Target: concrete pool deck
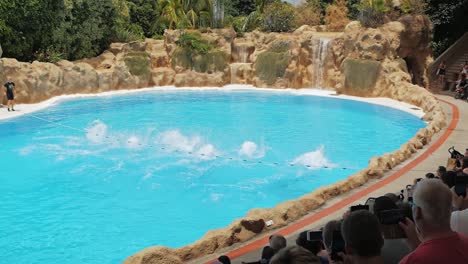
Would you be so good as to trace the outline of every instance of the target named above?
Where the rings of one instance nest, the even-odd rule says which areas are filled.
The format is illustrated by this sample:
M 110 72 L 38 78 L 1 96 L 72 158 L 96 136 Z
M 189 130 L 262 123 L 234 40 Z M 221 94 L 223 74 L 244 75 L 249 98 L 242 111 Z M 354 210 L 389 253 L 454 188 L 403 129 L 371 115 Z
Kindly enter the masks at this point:
M 352 205 L 365 203 L 368 197 L 377 197 L 390 192 L 396 193 L 405 188 L 406 184 L 412 184 L 413 180 L 417 178 L 423 178 L 427 172 L 434 172 L 440 164 L 446 166 L 446 161 L 449 156 L 447 149 L 453 146 L 457 149 L 462 152 L 468 147 L 468 123 L 462 121 L 468 119 L 468 103 L 460 100 L 456 100 L 451 97 L 437 94 L 447 118 L 447 126 L 441 131 L 433 137 L 432 141 L 410 159 L 384 175 L 384 177 L 378 180 L 372 180 L 364 185 L 336 198 L 331 199 L 322 207 L 314 210 L 304 217 L 297 221 L 287 226 L 270 232 L 264 233 L 248 242 L 237 244 L 215 254 L 210 255 L 203 258 L 194 260 L 188 263 L 211 263 L 218 255 L 227 255 L 231 257 L 233 264 L 239 264 L 242 262 L 258 261 L 261 255 L 261 250 L 268 242 L 268 237 L 272 234 L 278 233 L 285 235 L 288 241 L 288 245 L 293 245 L 298 234 L 305 230 L 316 230 L 325 225 L 328 221 L 340 218 L 348 209 Z

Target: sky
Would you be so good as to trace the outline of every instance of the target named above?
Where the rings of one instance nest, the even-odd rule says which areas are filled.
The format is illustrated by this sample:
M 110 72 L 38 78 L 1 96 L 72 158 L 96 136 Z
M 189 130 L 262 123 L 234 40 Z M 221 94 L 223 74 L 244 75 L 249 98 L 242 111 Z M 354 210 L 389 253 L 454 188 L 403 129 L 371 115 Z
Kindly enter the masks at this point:
M 296 5 L 304 0 L 284 0 L 286 1 L 295 5 Z

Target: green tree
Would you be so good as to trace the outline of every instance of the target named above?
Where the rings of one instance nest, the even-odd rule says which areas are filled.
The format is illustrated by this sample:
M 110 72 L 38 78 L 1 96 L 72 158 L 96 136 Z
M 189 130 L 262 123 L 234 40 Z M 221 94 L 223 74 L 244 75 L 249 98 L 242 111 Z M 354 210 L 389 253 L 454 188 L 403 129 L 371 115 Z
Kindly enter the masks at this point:
M 2 0 L 0 3 L 0 38 L 2 42 L 5 57 L 13 57 L 25 61 L 30 61 L 35 59 L 36 55 L 46 51 L 48 47 L 52 42 L 52 29 L 58 26 L 61 22 L 61 16 L 63 8 L 63 1 L 49 0 L 25 0 L 21 1 L 13 0 Z
M 278 32 L 286 32 L 290 31 L 295 28 L 296 24 L 295 15 L 295 11 L 294 7 L 290 4 L 285 2 L 274 2 L 265 7 L 264 14 L 263 26 L 263 30 L 267 31 Z
M 227 16 L 237 17 L 240 16 L 246 16 L 248 15 L 256 9 L 256 5 L 255 0 L 233 0 L 231 1 L 226 1 L 225 11 Z
M 160 13 L 159 6 L 156 0 L 127 0 L 127 4 L 129 9 L 130 23 L 137 26 L 141 27 L 142 30 L 145 37 L 151 37 L 162 34 L 167 25 L 158 21 L 159 13 Z
M 468 0 L 453 1 L 449 0 L 428 0 L 427 13 L 434 25 L 434 32 L 433 47 L 435 55 L 437 56 L 441 54 L 466 32 L 468 31 L 468 19 L 466 19 L 466 14 L 468 14 Z

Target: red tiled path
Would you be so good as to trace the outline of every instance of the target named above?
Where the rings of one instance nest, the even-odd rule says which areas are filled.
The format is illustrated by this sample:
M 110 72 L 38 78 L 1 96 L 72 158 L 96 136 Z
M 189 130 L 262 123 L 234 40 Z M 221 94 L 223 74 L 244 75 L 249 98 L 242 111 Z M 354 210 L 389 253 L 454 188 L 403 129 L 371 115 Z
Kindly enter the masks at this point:
M 367 197 L 373 192 L 383 187 L 401 177 L 427 158 L 439 148 L 450 136 L 455 128 L 457 127 L 459 119 L 459 110 L 457 106 L 445 100 L 440 99 L 438 100 L 449 105 L 452 109 L 452 119 L 448 127 L 442 136 L 418 157 L 399 170 L 387 177 L 352 195 L 347 197 L 331 206 L 311 215 L 306 218 L 282 228 L 275 233 L 281 234 L 287 236 L 295 232 L 300 229 L 312 224 L 318 220 L 332 213 L 345 207 L 348 207 L 355 202 L 365 197 Z M 268 236 L 264 236 L 230 252 L 227 255 L 232 259 L 237 258 L 247 253 L 261 248 L 268 243 Z M 214 262 L 216 260 L 210 260 L 207 264 Z

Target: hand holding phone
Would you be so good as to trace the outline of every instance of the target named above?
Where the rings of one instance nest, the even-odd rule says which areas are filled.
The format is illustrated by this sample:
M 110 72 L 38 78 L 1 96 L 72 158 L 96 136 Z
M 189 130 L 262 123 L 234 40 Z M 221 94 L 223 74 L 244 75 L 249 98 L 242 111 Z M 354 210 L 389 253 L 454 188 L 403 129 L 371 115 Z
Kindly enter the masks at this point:
M 332 260 L 337 261 L 343 261 L 343 259 L 344 258 L 340 257 L 340 253 L 344 253 L 345 251 L 345 243 L 341 233 L 341 231 L 334 231 L 333 233 L 331 247 L 331 254 L 330 256 Z

